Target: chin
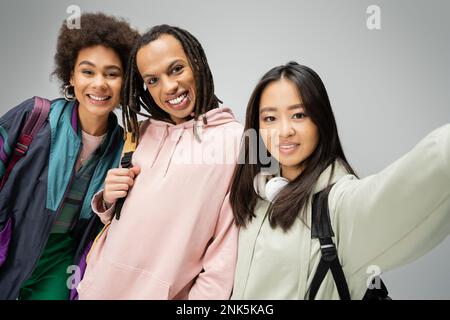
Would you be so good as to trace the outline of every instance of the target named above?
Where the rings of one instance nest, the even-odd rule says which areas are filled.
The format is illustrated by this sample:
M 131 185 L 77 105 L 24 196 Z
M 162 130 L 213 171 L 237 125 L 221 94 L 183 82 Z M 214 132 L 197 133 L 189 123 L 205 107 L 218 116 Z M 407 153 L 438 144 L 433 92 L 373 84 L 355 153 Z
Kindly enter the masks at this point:
M 280 165 L 288 167 L 296 167 L 303 161 L 300 159 L 278 159 L 278 161 L 280 164 Z
M 182 110 L 178 112 L 173 112 L 173 110 L 172 109 L 170 114 L 169 112 L 170 115 L 179 119 L 185 119 L 190 116 L 193 111 L 194 110 L 190 110 L 186 109 L 187 110 Z
M 102 109 L 101 109 L 97 106 L 89 106 L 89 108 L 87 108 L 89 113 L 95 116 L 101 117 L 107 115 L 114 110 L 114 108 L 108 107 L 102 107 Z

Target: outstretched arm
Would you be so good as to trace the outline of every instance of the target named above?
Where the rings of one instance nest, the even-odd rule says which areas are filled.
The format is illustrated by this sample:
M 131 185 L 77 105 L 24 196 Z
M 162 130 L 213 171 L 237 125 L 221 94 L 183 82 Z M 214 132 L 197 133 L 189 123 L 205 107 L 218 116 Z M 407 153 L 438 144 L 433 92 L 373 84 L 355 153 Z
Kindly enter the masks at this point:
M 370 265 L 376 265 L 385 271 L 412 261 L 422 256 L 446 238 L 450 231 L 450 125 L 446 125 L 429 134 L 415 147 L 408 153 L 379 173 L 361 180 L 346 178 L 338 182 L 330 194 L 330 205 L 336 205 L 330 211 L 339 235 L 339 249 L 343 259 L 342 263 L 349 272 L 353 273 Z

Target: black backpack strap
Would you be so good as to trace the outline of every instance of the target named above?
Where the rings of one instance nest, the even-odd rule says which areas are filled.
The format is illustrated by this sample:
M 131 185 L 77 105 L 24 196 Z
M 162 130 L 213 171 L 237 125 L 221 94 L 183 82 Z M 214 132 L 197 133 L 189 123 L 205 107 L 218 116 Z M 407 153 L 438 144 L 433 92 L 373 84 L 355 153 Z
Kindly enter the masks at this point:
M 132 158 L 133 154 L 137 147 L 137 142 L 133 136 L 131 132 L 127 132 L 121 159 L 121 167 L 124 168 L 132 168 Z M 116 201 L 115 211 L 114 214 L 116 219 L 119 220 L 120 218 L 122 208 L 124 204 L 126 198 L 121 198 Z
M 332 239 L 334 235 L 330 219 L 328 204 L 328 196 L 333 184 L 325 189 L 314 195 L 312 205 L 312 218 L 311 237 L 319 239 L 321 247 L 321 259 L 311 284 L 309 296 L 310 301 L 314 299 L 328 271 L 331 270 L 341 300 L 351 300 L 348 287 L 337 253 L 337 250 Z M 380 278 L 381 287 L 367 290 L 362 300 L 392 300 L 388 295 L 388 290 Z
M 334 235 L 330 219 L 328 205 L 328 195 L 333 185 L 331 185 L 313 196 L 312 209 L 312 225 L 311 234 L 312 238 L 318 238 L 320 243 L 321 258 L 315 274 L 312 281 L 309 294 L 309 299 L 313 301 L 328 271 L 331 270 L 341 300 L 350 300 L 350 295 L 347 283 L 341 266 L 339 260 L 336 247 L 332 239 Z
M 362 300 L 393 300 L 389 297 L 388 293 L 389 294 L 387 289 L 385 285 L 381 279 L 379 279 L 380 281 L 380 287 L 378 288 L 375 287 L 371 289 L 369 287 L 365 294 Z

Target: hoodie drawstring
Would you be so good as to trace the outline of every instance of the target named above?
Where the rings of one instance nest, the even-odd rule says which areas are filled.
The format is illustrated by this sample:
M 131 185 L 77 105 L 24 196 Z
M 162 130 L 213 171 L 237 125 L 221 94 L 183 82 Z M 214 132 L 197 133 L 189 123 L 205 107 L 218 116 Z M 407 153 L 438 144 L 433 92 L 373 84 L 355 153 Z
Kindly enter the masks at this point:
M 185 129 L 184 127 L 183 127 L 179 129 L 178 132 L 176 139 L 176 141 L 170 152 L 170 157 L 164 173 L 163 177 L 165 177 L 168 171 L 170 166 L 176 149 L 179 142 L 180 141 Z
M 157 151 L 154 156 L 153 160 L 151 162 L 151 167 L 153 167 L 153 166 L 156 161 L 161 150 L 168 135 L 168 126 L 165 126 L 165 129 L 163 135 L 160 140 L 159 143 L 157 150 Z

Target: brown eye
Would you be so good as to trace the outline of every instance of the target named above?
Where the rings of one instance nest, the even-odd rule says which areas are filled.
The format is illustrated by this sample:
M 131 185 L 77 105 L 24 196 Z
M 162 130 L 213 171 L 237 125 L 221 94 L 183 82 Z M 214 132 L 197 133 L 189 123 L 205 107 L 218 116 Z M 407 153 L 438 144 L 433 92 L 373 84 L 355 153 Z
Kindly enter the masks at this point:
M 177 66 L 176 66 L 172 69 L 172 73 L 174 74 L 178 74 L 179 73 L 183 70 L 183 66 L 179 65 Z
M 87 75 L 92 75 L 95 73 L 93 71 L 86 69 L 85 69 L 80 72 Z
M 306 114 L 304 113 L 298 113 L 294 114 L 292 118 L 295 119 L 302 119 L 306 117 Z
M 275 121 L 275 117 L 271 116 L 267 116 L 263 118 L 263 121 L 267 122 L 271 122 Z
M 149 85 L 153 85 L 156 84 L 156 83 L 158 79 L 155 77 L 151 78 L 150 77 L 147 81 L 148 86 Z
M 109 73 L 105 75 L 109 78 L 115 78 L 119 76 L 119 74 L 117 73 Z

